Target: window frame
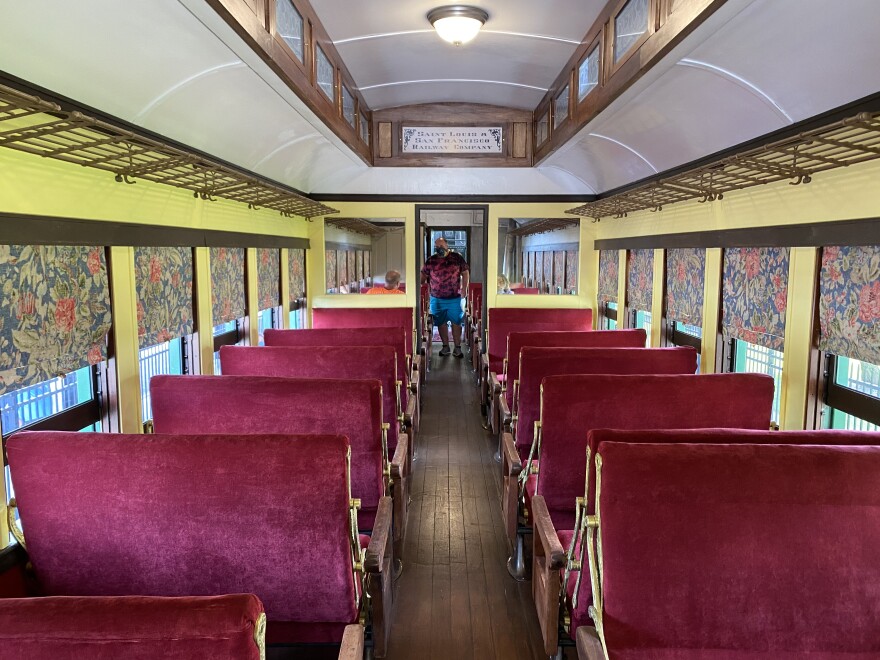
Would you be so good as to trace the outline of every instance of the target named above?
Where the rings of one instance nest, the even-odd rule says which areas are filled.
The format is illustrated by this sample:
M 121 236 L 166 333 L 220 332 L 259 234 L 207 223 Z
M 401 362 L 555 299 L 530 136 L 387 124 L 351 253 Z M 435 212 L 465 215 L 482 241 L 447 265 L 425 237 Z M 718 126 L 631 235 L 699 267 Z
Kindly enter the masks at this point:
M 830 353 L 824 353 L 824 370 L 823 374 L 824 388 L 823 395 L 821 399 L 824 405 L 872 424 L 880 425 L 880 399 L 839 384 L 836 380 L 838 365 L 838 356 Z
M 309 57 L 308 36 L 309 21 L 303 13 L 297 6 L 295 0 L 273 0 L 269 11 L 269 16 L 271 28 L 271 33 L 276 42 L 281 45 L 285 53 L 305 72 L 307 69 L 307 61 Z M 277 17 L 279 2 L 288 2 L 302 21 L 302 30 L 303 56 L 301 60 L 292 47 L 288 44 L 279 31 Z
M 371 131 L 370 122 L 362 108 L 358 107 L 358 133 L 361 140 L 368 148 L 370 145 L 370 141 Z
M 610 17 L 608 24 L 608 39 L 606 43 L 605 58 L 607 65 L 607 79 L 614 75 L 641 47 L 650 36 L 655 32 L 658 0 L 648 0 L 648 14 L 647 29 L 621 56 L 619 61 L 615 61 L 614 52 L 616 37 L 616 20 L 628 3 L 634 0 L 621 0 L 615 8 Z
M 721 373 L 758 373 L 756 372 L 736 372 L 737 348 L 737 342 L 741 341 L 746 344 L 751 343 L 734 337 L 725 340 L 720 333 L 721 340 L 719 343 L 719 349 L 721 352 Z M 779 416 L 781 417 L 783 403 L 782 394 L 782 383 L 781 378 L 779 384 L 779 392 L 776 391 L 776 381 L 774 378 L 774 393 L 772 406 L 775 406 L 775 402 L 778 394 L 779 400 Z M 770 430 L 780 430 L 781 423 L 781 419 L 770 419 Z M 784 351 L 776 351 L 782 355 L 784 360 Z M 760 346 L 757 343 L 751 345 Z
M 665 319 L 666 325 L 666 333 L 667 345 L 682 346 L 690 346 L 695 348 L 699 354 L 702 350 L 702 339 L 696 336 L 678 329 L 679 321 L 667 319 Z
M 333 61 L 327 54 L 325 50 L 316 42 L 314 42 L 313 70 L 314 72 L 314 85 L 320 93 L 320 97 L 324 98 L 336 111 L 338 106 L 339 97 L 337 81 L 337 67 Z M 329 96 L 321 85 L 318 76 L 319 60 L 319 51 L 330 65 L 333 71 L 333 77 L 331 85 L 333 91 L 333 95 Z
M 341 81 L 339 86 L 340 88 L 340 115 L 345 124 L 349 126 L 353 130 L 357 130 L 358 112 L 358 100 L 349 87 L 344 81 Z M 345 97 L 346 93 L 350 97 L 352 110 L 351 121 L 349 122 L 345 112 Z
M 599 89 L 603 86 L 603 75 L 604 55 L 602 47 L 602 34 L 601 31 L 590 44 L 584 56 L 579 62 L 575 70 L 576 92 L 576 99 L 575 106 L 579 107 L 585 102 L 591 94 Z M 580 94 L 580 70 L 583 65 L 594 52 L 598 52 L 597 73 L 597 84 L 582 97 Z
M 572 113 L 572 88 L 571 75 L 569 75 L 569 79 L 554 97 L 552 105 L 553 109 L 552 118 L 553 130 L 555 131 L 565 124 L 570 121 Z M 564 93 L 567 93 L 566 108 L 566 115 L 560 119 L 558 110 L 559 102 Z
M 552 125 L 551 108 L 553 104 L 549 104 L 539 116 L 535 123 L 535 146 L 536 150 L 541 147 L 547 144 L 551 141 L 552 130 Z M 547 130 L 543 140 L 540 139 L 540 131 L 539 127 L 546 117 Z
M 241 317 L 234 320 L 236 325 L 235 329 L 213 336 L 213 352 L 215 353 L 219 351 L 222 346 L 229 345 L 234 345 L 241 341 L 243 337 L 242 327 L 243 325 Z

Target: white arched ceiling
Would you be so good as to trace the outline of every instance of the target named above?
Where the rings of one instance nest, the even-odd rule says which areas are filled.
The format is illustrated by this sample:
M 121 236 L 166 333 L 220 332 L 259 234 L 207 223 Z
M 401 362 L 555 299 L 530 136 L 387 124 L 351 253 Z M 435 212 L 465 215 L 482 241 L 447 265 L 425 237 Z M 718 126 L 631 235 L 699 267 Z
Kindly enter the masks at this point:
M 445 3 L 428 0 L 375 0 L 353 3 L 349 0 L 322 0 L 313 6 L 368 104 L 374 109 L 430 102 L 455 101 L 492 104 L 532 110 L 558 75 L 605 4 L 605 0 L 501 0 L 481 0 L 473 3 L 488 12 L 489 18 L 480 34 L 472 42 L 456 48 L 438 38 L 425 17 L 430 10 Z M 461 83 L 462 80 L 485 81 L 481 83 Z
M 730 0 L 714 17 L 676 48 L 656 70 L 641 80 L 538 168 L 556 167 L 581 175 L 591 166 L 596 187 L 603 192 L 640 179 L 692 161 L 880 91 L 880 42 L 874 33 L 880 22 L 880 3 L 875 0 L 852 0 L 832 6 L 822 0 Z M 618 142 L 616 150 L 605 137 Z
M 536 168 L 368 168 L 304 104 L 203 0 L 158 0 L 149 3 L 112 0 L 79 0 L 75 10 L 61 11 L 57 0 L 4 3 L 0 31 L 0 68 L 6 72 L 306 192 L 378 194 L 588 194 L 605 191 L 704 156 L 880 90 L 880 42 L 873 33 L 880 22 L 880 1 L 852 0 L 829 7 L 827 0 L 729 0 L 708 20 L 578 134 Z M 480 3 L 492 14 L 486 29 L 471 46 L 457 49 L 442 42 L 428 28 L 423 16 L 434 4 L 419 2 L 313 0 L 357 81 L 378 104 L 463 100 L 517 107 L 534 107 L 584 33 L 605 0 L 541 2 L 511 0 Z M 358 38 L 394 30 L 417 33 L 366 39 Z M 490 82 L 408 82 L 433 78 Z

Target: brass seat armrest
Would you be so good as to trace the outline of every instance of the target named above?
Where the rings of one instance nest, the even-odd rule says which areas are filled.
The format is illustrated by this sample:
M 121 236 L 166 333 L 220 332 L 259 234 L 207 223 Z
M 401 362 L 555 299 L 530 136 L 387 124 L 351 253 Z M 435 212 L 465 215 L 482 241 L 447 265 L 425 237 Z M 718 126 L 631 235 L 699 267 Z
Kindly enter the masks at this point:
M 364 626 L 357 624 L 353 624 L 345 627 L 344 633 L 338 657 L 338 660 L 363 660 L 364 654 Z
M 605 660 L 605 656 L 599 636 L 594 628 L 587 626 L 582 626 L 577 629 L 576 638 L 576 642 L 579 660 Z
M 407 476 L 408 451 L 409 439 L 408 434 L 399 434 L 398 441 L 391 463 L 391 475 L 396 481 Z
M 517 477 L 521 473 L 523 468 L 521 459 L 517 450 L 512 434 L 506 432 L 502 434 L 502 448 L 503 458 L 506 468 L 506 475 L 512 477 Z
M 489 375 L 490 392 L 494 394 L 499 394 L 502 390 L 502 386 L 497 374 L 494 372 L 490 372 Z
M 377 574 L 382 572 L 386 559 L 386 555 L 390 557 L 391 545 L 390 546 L 392 527 L 392 498 L 385 496 L 380 498 L 369 544 L 366 551 L 365 562 L 365 571 L 369 574 Z
M 535 531 L 536 542 L 540 543 L 548 560 L 548 569 L 555 570 L 565 568 L 566 558 L 565 550 L 560 542 L 548 510 L 545 499 L 541 496 L 536 495 L 531 502 L 531 511 L 533 518 L 533 527 Z
M 502 430 L 509 433 L 512 429 L 512 415 L 506 400 L 506 396 L 502 393 L 500 394 L 498 399 L 499 415 Z

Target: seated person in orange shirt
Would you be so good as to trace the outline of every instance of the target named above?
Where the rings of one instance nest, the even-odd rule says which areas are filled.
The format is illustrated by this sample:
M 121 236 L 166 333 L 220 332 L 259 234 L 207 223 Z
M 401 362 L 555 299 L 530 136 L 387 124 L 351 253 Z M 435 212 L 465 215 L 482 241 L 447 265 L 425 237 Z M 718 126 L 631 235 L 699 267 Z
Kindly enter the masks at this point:
M 404 292 L 399 289 L 401 274 L 395 270 L 390 270 L 386 273 L 384 286 L 372 286 L 365 294 L 381 295 L 386 294 L 404 294 Z

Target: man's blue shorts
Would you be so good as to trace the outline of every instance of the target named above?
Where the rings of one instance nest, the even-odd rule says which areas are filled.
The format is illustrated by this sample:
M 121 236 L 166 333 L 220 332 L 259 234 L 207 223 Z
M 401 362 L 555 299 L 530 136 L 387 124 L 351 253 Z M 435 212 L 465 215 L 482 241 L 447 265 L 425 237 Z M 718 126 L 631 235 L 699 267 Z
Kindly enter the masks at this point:
M 446 299 L 430 297 L 430 312 L 434 319 L 435 325 L 445 325 L 449 320 L 455 325 L 461 325 L 463 318 L 463 311 L 460 297 Z

